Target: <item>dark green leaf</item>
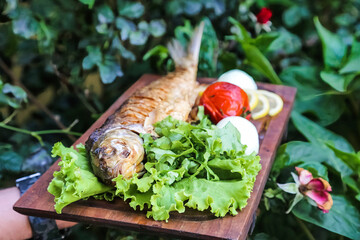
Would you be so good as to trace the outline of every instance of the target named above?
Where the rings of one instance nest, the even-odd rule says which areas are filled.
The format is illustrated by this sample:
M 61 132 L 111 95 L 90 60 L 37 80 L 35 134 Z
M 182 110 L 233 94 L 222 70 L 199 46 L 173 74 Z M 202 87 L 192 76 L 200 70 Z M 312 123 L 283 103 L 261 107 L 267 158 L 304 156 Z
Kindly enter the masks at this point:
M 81 2 L 86 5 L 89 5 L 87 6 L 91 9 L 93 6 L 95 2 L 95 0 L 78 0 Z
M 328 181 L 329 181 L 328 175 L 328 171 L 327 167 L 322 164 L 318 162 L 310 162 L 308 161 L 298 165 L 298 167 L 304 168 L 305 169 L 309 171 L 313 174 L 313 177 L 320 177 Z
M 243 42 L 242 46 L 245 52 L 246 58 L 249 64 L 255 68 L 263 74 L 269 79 L 271 83 L 276 84 L 280 84 L 282 83 L 272 66 L 268 60 L 259 50 L 259 49 L 252 45 Z
M 200 49 L 199 64 L 199 68 L 205 77 L 215 77 L 216 70 L 217 66 L 217 61 L 219 49 L 219 42 L 214 28 L 209 18 L 206 17 L 202 19 L 202 22 L 204 22 L 204 28 L 203 37 L 201 43 Z M 203 76 L 200 73 L 199 76 Z
M 314 19 L 315 26 L 316 28 L 322 43 L 324 60 L 325 66 L 333 67 L 335 68 L 340 67 L 341 64 L 346 52 L 346 45 L 344 44 L 339 36 L 331 32 L 322 26 L 317 16 Z
M 144 6 L 139 2 L 135 2 L 120 0 L 117 1 L 118 5 L 119 13 L 122 17 L 123 16 L 127 17 L 131 19 L 135 19 L 140 17 L 143 15 L 144 11 Z
M 312 206 L 305 201 L 300 202 L 292 211 L 295 216 L 305 221 L 309 222 L 318 226 L 352 239 L 360 239 L 360 216 L 359 212 L 345 197 L 333 195 L 333 205 L 329 212 L 325 214 L 320 210 Z
M 350 144 L 345 138 L 326 129 L 320 126 L 301 115 L 294 110 L 291 117 L 295 126 L 298 130 L 300 132 L 311 142 L 316 143 L 322 146 L 324 141 L 331 141 L 337 149 L 341 150 L 345 152 L 354 152 L 353 148 Z
M 331 87 L 340 92 L 344 92 L 346 91 L 349 84 L 354 78 L 354 76 L 349 76 L 351 75 L 346 76 L 340 75 L 335 72 L 331 71 L 321 71 L 320 75 L 323 81 L 324 81 L 330 85 Z
M 281 78 L 286 84 L 297 88 L 297 94 L 294 109 L 299 112 L 307 114 L 312 117 L 314 121 L 323 126 L 326 126 L 336 121 L 341 115 L 344 112 L 345 106 L 344 98 L 339 95 L 326 94 L 326 89 L 320 77 L 319 71 L 316 67 L 300 66 L 294 66 L 286 68 L 280 75 Z
M 184 24 L 182 27 L 181 25 L 175 28 L 174 33 L 176 39 L 184 46 L 186 46 L 191 37 L 193 30 L 193 28 L 189 20 L 185 20 Z
M 163 58 L 167 58 L 169 56 L 169 52 L 167 48 L 165 46 L 161 45 L 157 45 L 146 53 L 143 58 L 144 61 L 148 60 L 150 57 L 154 56 L 158 56 L 163 59 Z
M 272 172 L 276 175 L 285 167 L 294 166 L 302 167 L 309 170 L 313 173 L 316 173 L 317 175 L 327 179 L 327 168 L 320 163 L 325 163 L 328 161 L 329 157 L 327 153 L 322 151 L 319 151 L 319 147 L 315 144 L 310 143 L 306 142 L 297 141 L 293 141 L 288 143 L 284 144 L 278 149 L 276 157 L 274 164 L 272 168 Z
M 280 34 L 276 32 L 269 32 L 271 33 L 266 33 L 258 35 L 255 39 L 251 39 L 251 44 L 255 45 L 259 50 L 263 52 L 267 51 L 269 47 L 275 39 L 276 40 L 280 35 Z
M 345 64 L 340 70 L 339 73 L 342 74 L 350 73 L 354 72 L 356 73 L 360 73 L 360 42 L 359 42 L 354 39 L 353 41 L 350 55 Z
M 330 141 L 337 148 L 343 151 L 348 152 L 353 152 L 352 146 L 343 137 L 332 132 L 320 126 L 306 118 L 301 115 L 294 110 L 291 117 L 295 126 L 298 130 L 301 133 L 313 144 L 318 147 L 318 151 L 320 151 L 329 158 L 323 163 L 332 168 L 344 179 L 348 176 L 353 175 L 353 170 L 346 165 L 341 159 L 337 157 L 334 153 L 325 143 L 325 141 Z
M 5 171 L 9 171 L 15 173 L 16 173 L 20 172 L 21 166 L 23 159 L 20 155 L 13 151 L 11 145 L 9 144 L 1 144 L 0 147 L 0 173 L 2 173 Z
M 256 240 L 277 240 L 276 238 L 269 235 L 265 233 L 259 233 L 257 234 L 251 239 Z

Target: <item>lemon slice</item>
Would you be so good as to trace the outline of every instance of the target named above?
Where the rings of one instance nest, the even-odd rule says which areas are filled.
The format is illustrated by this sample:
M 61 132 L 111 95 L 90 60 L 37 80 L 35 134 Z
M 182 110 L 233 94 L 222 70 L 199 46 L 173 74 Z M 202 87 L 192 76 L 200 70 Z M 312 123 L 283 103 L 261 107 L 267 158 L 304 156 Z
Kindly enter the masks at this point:
M 271 92 L 264 90 L 258 90 L 257 93 L 262 95 L 266 97 L 268 100 L 270 106 L 269 113 L 267 113 L 271 116 L 274 116 L 278 114 L 283 108 L 283 101 L 280 96 L 272 92 Z
M 259 101 L 259 98 L 257 92 L 253 90 L 248 89 L 244 89 L 244 90 L 247 94 L 249 102 L 251 112 L 255 107 L 256 107 Z
M 268 99 L 264 95 L 260 94 L 258 94 L 258 103 L 255 108 L 251 111 L 251 115 L 254 120 L 256 120 L 260 118 L 264 117 L 268 114 L 270 109 L 270 105 Z

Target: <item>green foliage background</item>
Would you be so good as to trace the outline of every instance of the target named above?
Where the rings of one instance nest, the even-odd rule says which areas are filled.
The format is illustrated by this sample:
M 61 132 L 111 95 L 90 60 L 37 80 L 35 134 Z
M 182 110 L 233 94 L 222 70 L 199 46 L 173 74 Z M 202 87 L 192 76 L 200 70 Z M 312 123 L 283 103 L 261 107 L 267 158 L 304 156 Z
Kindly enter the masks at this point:
M 298 93 L 290 123 L 286 142 L 280 147 L 262 199 L 252 239 L 338 239 L 340 235 L 352 239 L 360 238 L 360 179 L 360 80 L 360 0 L 339 1 L 311 0 L 282 1 L 247 0 L 243 1 L 208 0 L 150 1 L 94 0 L 7 0 L 0 3 L 0 187 L 13 186 L 16 178 L 37 171 L 45 171 L 53 161 L 49 155 L 51 146 L 59 140 L 70 146 L 75 136 L 82 133 L 133 83 L 144 73 L 165 73 L 173 69 L 173 63 L 167 52 L 166 43 L 174 37 L 184 44 L 188 40 L 194 26 L 203 19 L 206 25 L 199 64 L 199 76 L 217 77 L 229 69 L 238 68 L 246 71 L 257 80 L 297 87 Z M 294 166 L 306 168 L 316 177 L 328 179 L 333 188 L 334 207 L 329 214 L 323 214 L 304 200 L 294 208 L 289 215 L 284 214 L 294 196 L 281 191 L 276 184 L 292 181 L 290 172 L 294 172 Z M 145 235 L 91 226 L 80 225 L 73 228 L 70 239 L 105 236 L 109 239 L 141 239 L 154 237 Z M 269 7 L 273 12 L 271 32 L 256 32 L 256 23 L 251 16 L 259 12 L 262 7 Z

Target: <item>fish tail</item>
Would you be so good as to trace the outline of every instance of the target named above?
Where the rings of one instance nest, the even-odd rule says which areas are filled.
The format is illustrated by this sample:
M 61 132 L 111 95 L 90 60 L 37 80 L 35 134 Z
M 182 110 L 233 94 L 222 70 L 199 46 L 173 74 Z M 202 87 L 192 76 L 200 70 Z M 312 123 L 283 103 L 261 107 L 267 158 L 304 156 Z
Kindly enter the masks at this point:
M 167 46 L 171 56 L 175 63 L 176 68 L 177 67 L 186 68 L 193 66 L 197 66 L 198 65 L 198 61 L 200 49 L 201 41 L 203 33 L 204 26 L 204 22 L 201 22 L 199 26 L 196 27 L 194 31 L 186 52 L 184 48 L 180 43 L 180 42 L 176 40 L 172 40 Z

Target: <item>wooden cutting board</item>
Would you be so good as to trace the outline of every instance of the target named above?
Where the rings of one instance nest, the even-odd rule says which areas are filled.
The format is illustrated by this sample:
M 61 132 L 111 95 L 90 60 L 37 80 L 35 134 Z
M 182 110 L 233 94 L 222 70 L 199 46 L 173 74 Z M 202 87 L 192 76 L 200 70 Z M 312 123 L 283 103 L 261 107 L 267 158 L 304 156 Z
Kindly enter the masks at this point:
M 22 214 L 57 219 L 116 227 L 131 230 L 153 233 L 160 235 L 174 236 L 184 238 L 207 239 L 246 239 L 251 224 L 254 220 L 254 215 L 257 208 L 278 147 L 285 132 L 297 89 L 291 87 L 262 83 L 258 83 L 258 88 L 274 92 L 281 96 L 284 102 L 283 110 L 275 117 L 266 117 L 253 122 L 258 129 L 260 140 L 260 154 L 262 168 L 257 177 L 253 191 L 246 207 L 235 216 L 227 216 L 223 218 L 216 218 L 209 212 L 200 212 L 188 208 L 183 214 L 173 213 L 168 222 L 151 220 L 146 218 L 146 211 L 135 211 L 125 202 L 119 198 L 112 202 L 91 199 L 86 201 L 82 200 L 69 205 L 62 210 L 62 214 L 57 214 L 54 209 L 54 197 L 47 192 L 47 187 L 53 176 L 53 172 L 59 170 L 58 160 L 40 178 L 14 205 L 14 210 Z M 73 145 L 85 142 L 91 133 L 103 123 L 133 92 L 160 77 L 156 75 L 145 74 L 126 91 Z M 198 82 L 209 83 L 217 79 L 200 78 Z

